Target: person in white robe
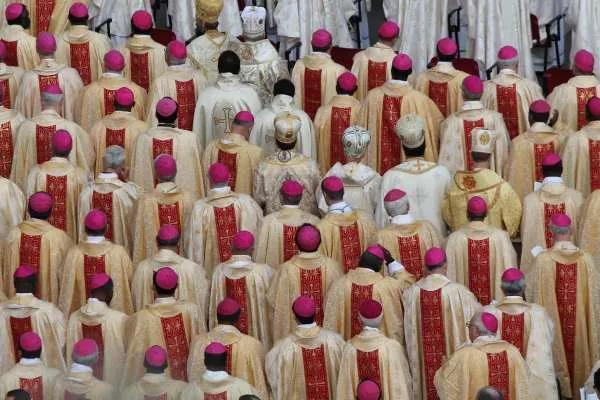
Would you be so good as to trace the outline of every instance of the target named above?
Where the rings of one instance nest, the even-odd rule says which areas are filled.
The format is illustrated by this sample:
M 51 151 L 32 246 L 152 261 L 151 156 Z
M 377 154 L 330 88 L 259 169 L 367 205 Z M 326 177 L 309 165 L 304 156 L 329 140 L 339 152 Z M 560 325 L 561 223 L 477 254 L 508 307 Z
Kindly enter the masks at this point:
M 88 2 L 90 19 L 93 21 L 93 26 L 97 27 L 109 18 L 113 19 L 110 25 L 113 45 L 115 49 L 125 44 L 132 32 L 131 25 L 131 18 L 134 12 L 140 10 L 148 11 L 152 15 L 152 0 L 94 0 Z M 107 25 L 103 25 L 101 32 L 107 32 Z
M 571 29 L 571 54 L 570 58 L 574 59 L 576 53 L 580 50 L 585 49 L 591 52 L 597 56 L 600 56 L 600 42 L 597 37 L 600 37 L 600 4 L 595 0 L 568 0 L 568 6 L 566 14 L 566 18 L 567 27 Z M 600 63 L 596 63 L 594 73 L 600 77 Z
M 241 36 L 243 32 L 242 21 L 240 15 L 240 11 L 239 6 L 237 0 L 223 0 L 223 7 L 220 15 L 218 21 L 219 22 L 218 29 L 221 32 L 226 32 L 233 38 Z
M 194 0 L 178 0 L 176 1 L 169 1 L 168 4 L 167 14 L 170 18 L 171 28 L 177 39 L 184 42 L 193 37 L 195 33 L 196 23 L 196 6 Z

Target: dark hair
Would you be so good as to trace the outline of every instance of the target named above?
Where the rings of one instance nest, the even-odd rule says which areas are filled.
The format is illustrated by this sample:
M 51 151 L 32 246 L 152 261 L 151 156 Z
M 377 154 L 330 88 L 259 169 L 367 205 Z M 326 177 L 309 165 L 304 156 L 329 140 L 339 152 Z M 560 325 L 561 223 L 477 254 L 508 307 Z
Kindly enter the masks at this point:
M 529 113 L 529 118 L 534 122 L 539 122 L 546 123 L 548 122 L 550 118 L 550 114 L 549 112 L 541 113 L 534 112 L 530 110 Z
M 241 307 L 237 312 L 231 315 L 225 315 L 217 313 L 217 320 L 219 324 L 224 324 L 235 325 L 239 320 L 241 313 Z
M 471 156 L 475 162 L 481 162 L 489 160 L 491 156 L 492 155 L 488 153 L 478 152 L 471 151 Z
M 482 388 L 478 391 L 477 395 L 476 400 L 504 400 L 504 397 L 502 393 L 497 388 L 490 386 Z
M 417 147 L 413 148 L 409 148 L 403 145 L 402 148 L 403 146 L 404 153 L 407 158 L 419 157 L 423 157 L 425 155 L 426 147 L 426 143 L 425 140 L 422 144 Z
M 445 261 L 440 264 L 431 265 L 425 264 L 427 271 L 432 272 L 441 268 L 445 265 L 446 261 L 447 260 L 443 260 Z
M 412 74 L 412 68 L 408 70 L 401 71 L 396 69 L 397 68 L 392 67 L 391 70 L 391 75 L 392 79 L 396 80 L 400 80 L 407 81 L 409 76 Z
M 173 247 L 177 246 L 180 240 L 180 235 L 178 235 L 175 239 L 169 240 L 164 240 L 160 239 L 157 235 L 156 240 L 158 247 Z
M 38 349 L 40 350 L 31 351 L 27 351 L 23 349 L 19 346 L 20 353 L 22 358 L 30 359 L 39 358 L 40 358 L 42 350 L 42 348 Z
M 22 389 L 16 389 L 10 391 L 6 393 L 6 398 L 11 398 L 11 397 L 15 400 L 30 400 L 31 398 L 28 392 Z
M 19 278 L 13 277 L 13 284 L 15 288 L 17 293 L 35 293 L 37 284 L 37 277 L 35 274 L 24 278 Z
M 103 297 L 103 295 L 107 295 L 114 291 L 114 284 L 111 278 L 106 284 L 100 287 L 91 290 L 90 293 L 91 297 L 97 298 L 99 297 Z
M 289 196 L 283 193 L 281 193 L 282 202 L 283 204 L 292 205 L 299 205 L 302 199 L 302 195 L 298 196 Z
M 80 17 L 76 17 L 70 14 L 68 15 L 68 19 L 71 25 L 85 25 L 87 26 L 89 16 Z
M 294 98 L 295 95 L 295 87 L 292 81 L 288 79 L 281 79 L 275 83 L 273 92 L 275 96 L 280 94 L 284 94 Z
M 158 123 L 167 124 L 174 124 L 177 119 L 178 115 L 179 106 L 177 105 L 175 112 L 172 115 L 168 116 L 161 116 L 158 112 L 158 110 L 155 114 L 155 115 L 158 121 Z
M 219 56 L 218 63 L 218 73 L 231 73 L 235 75 L 239 74 L 240 70 L 240 59 L 238 55 L 234 52 L 230 50 L 226 50 Z
M 25 5 L 24 4 L 24 9 L 21 15 L 16 19 L 12 21 L 7 21 L 8 25 L 20 25 L 25 29 L 29 29 L 31 22 L 29 14 L 29 11 Z
M 542 165 L 542 173 L 544 177 L 561 177 L 563 173 L 563 166 L 562 161 L 554 165 L 550 166 L 546 166 Z
M 115 100 L 113 104 L 113 107 L 115 111 L 131 111 L 135 105 L 135 102 L 133 102 L 131 106 L 125 106 L 118 104 L 116 100 Z
M 43 213 L 39 213 L 34 211 L 30 208 L 28 208 L 29 213 L 32 218 L 43 220 L 48 220 L 51 215 L 52 211 L 52 207 L 48 212 Z
M 360 267 L 367 268 L 377 272 L 381 270 L 384 260 L 374 255 L 367 251 L 365 251 L 361 256 L 359 262 Z
M 206 367 L 219 368 L 223 370 L 225 370 L 227 363 L 227 352 L 226 352 L 222 354 L 209 354 L 205 353 L 204 358 L 205 365 Z
M 133 21 L 132 20 L 131 25 L 133 34 L 142 35 L 149 35 L 152 33 L 153 29 L 153 27 L 147 30 L 143 30 L 136 27 L 133 23 Z
M 238 400 L 261 400 L 258 396 L 251 394 L 247 394 L 240 396 Z
M 321 188 L 324 194 L 326 194 L 328 198 L 332 200 L 333 201 L 343 201 L 344 195 L 344 188 L 336 192 L 330 191 L 324 188 L 323 185 L 323 181 L 321 184 Z
M 328 52 L 331 48 L 333 46 L 329 45 L 325 47 L 316 47 L 313 45 L 311 45 L 314 52 Z
M 468 219 L 471 221 L 484 221 L 486 217 L 486 213 L 485 213 L 482 215 L 470 214 L 472 213 L 467 212 L 468 216 Z
M 156 281 L 157 271 L 153 273 L 153 283 L 156 293 L 161 296 L 174 296 L 175 293 L 177 288 L 178 284 L 172 289 L 166 289 L 159 287 Z
M 438 60 L 439 61 L 446 62 L 450 62 L 456 58 L 456 54 L 451 55 L 447 55 L 441 54 L 441 52 L 436 47 L 436 52 Z
M 161 366 L 157 367 L 148 365 L 148 364 L 145 359 L 143 364 L 147 372 L 153 374 L 158 374 L 162 373 L 167 369 L 168 365 L 168 360 L 165 360 L 164 364 Z
M 58 151 L 54 149 L 52 151 L 54 156 L 64 158 L 68 158 L 72 150 L 73 149 L 71 149 L 64 151 Z
M 339 84 L 336 84 L 336 90 L 337 94 L 342 95 L 354 95 L 358 88 L 358 86 L 356 86 L 354 90 L 350 91 L 345 90 L 340 87 Z
M 600 391 L 600 369 L 599 369 L 594 372 L 594 388 L 599 391 Z
M 309 317 L 302 317 L 295 315 L 296 318 L 300 324 L 312 324 L 315 320 L 315 315 L 313 315 Z

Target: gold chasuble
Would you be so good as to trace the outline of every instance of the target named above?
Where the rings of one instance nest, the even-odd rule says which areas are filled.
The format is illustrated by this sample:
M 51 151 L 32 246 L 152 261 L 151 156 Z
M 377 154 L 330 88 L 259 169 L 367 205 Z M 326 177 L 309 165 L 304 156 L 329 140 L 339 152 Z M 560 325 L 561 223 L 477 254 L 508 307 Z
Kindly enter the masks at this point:
M 472 293 L 465 287 L 451 281 L 442 274 L 432 274 L 420 280 L 405 291 L 403 295 L 403 301 L 405 313 L 404 325 L 408 357 L 412 370 L 412 391 L 415 399 L 436 399 L 436 390 L 434 386 L 434 376 L 444 359 L 448 357 L 469 339 L 466 324 L 481 307 Z
M 460 110 L 463 102 L 462 89 L 462 82 L 469 75 L 462 71 L 455 69 L 451 62 L 438 62 L 435 66 L 422 73 L 417 76 L 415 84 L 415 89 L 428 96 L 437 106 L 444 118 Z
M 130 286 L 133 270 L 131 260 L 127 252 L 122 246 L 116 245 L 106 240 L 97 243 L 83 242 L 69 250 L 65 256 L 60 289 L 59 308 L 68 316 L 85 304 L 90 295 L 89 280 L 90 276 L 96 273 L 105 273 L 112 278 L 114 286 L 114 296 L 111 303 L 113 309 L 129 314 L 133 314 Z
M 597 223 L 599 217 L 598 214 L 600 211 L 600 191 L 597 190 L 592 192 L 583 205 L 580 213 L 579 222 L 580 225 L 577 243 L 578 243 L 581 249 L 591 254 L 596 263 L 600 262 L 600 246 L 597 245 L 600 243 L 600 224 Z
M 0 104 L 0 147 L 3 151 L 0 155 L 0 177 L 9 179 L 10 178 L 15 155 L 15 145 L 18 129 L 25 120 L 23 116 L 16 111 L 6 107 L 10 107 L 10 98 L 4 97 L 5 100 L 3 104 Z M 9 90 L 6 85 L 3 85 L 1 70 L 0 71 L 0 90 L 3 91 Z
M 229 185 L 233 191 L 240 193 L 252 194 L 253 186 L 253 172 L 257 167 L 264 156 L 261 148 L 248 142 L 245 138 L 238 134 L 234 133 L 228 133 L 220 139 L 215 139 L 208 143 L 202 157 L 202 166 L 204 174 L 208 176 L 208 171 L 211 165 L 215 163 L 221 163 L 226 165 L 230 174 Z M 205 182 L 205 191 L 208 192 L 208 179 Z
M 18 389 L 22 389 L 29 393 L 31 399 L 38 400 L 52 399 L 52 391 L 56 382 L 61 375 L 61 371 L 53 368 L 48 368 L 38 359 L 24 359 L 23 363 L 18 363 L 0 377 L 0 396 L 4 396 L 10 391 Z
M 70 400 L 83 398 L 87 400 L 115 400 L 118 389 L 109 384 L 95 378 L 92 372 L 87 371 L 77 372 L 70 371 L 67 375 L 58 379 L 53 391 L 52 399 L 63 399 Z
M 125 76 L 148 92 L 153 82 L 167 70 L 165 55 L 166 48 L 152 39 L 150 35 L 142 35 L 134 34 L 127 41 L 126 45 L 121 50 L 126 62 L 125 68 L 123 72 Z
M 207 77 L 208 84 L 212 85 L 218 80 L 218 58 L 223 51 L 227 50 L 231 38 L 228 32 L 219 32 L 216 30 L 208 30 L 206 33 L 196 38 L 187 46 L 188 56 L 189 60 L 196 68 L 205 70 Z
M 38 334 L 42 340 L 43 350 L 41 357 L 42 362 L 48 367 L 57 369 L 61 371 L 65 371 L 65 363 L 62 352 L 65 344 L 65 329 L 66 321 L 63 314 L 52 304 L 38 299 L 31 294 L 18 294 L 0 305 L 0 375 L 5 373 L 21 359 L 19 345 L 19 338 L 24 332 L 32 331 Z
M 575 134 L 570 136 L 565 144 L 562 155 L 565 180 L 568 186 L 581 192 L 585 198 L 592 192 L 600 188 L 600 121 L 591 121 Z
M 336 399 L 356 399 L 356 390 L 360 382 L 365 379 L 371 379 L 379 385 L 382 393 L 381 400 L 412 399 L 412 392 L 410 370 L 405 353 L 404 347 L 396 340 L 388 338 L 376 328 L 365 327 L 361 332 L 346 343 L 343 349 L 340 366 L 340 374 L 338 380 L 336 394 Z
M 393 59 L 397 54 L 394 49 L 378 41 L 372 46 L 355 54 L 353 58 L 352 72 L 358 79 L 358 89 L 356 93 L 356 98 L 360 101 L 364 100 L 370 90 L 382 85 L 391 78 L 391 70 Z
M 242 379 L 258 391 L 261 398 L 269 399 L 269 390 L 264 369 L 266 352 L 263 343 L 251 336 L 241 333 L 234 325 L 218 325 L 209 332 L 201 334 L 193 338 L 190 348 L 190 355 L 188 361 L 188 381 L 193 382 L 200 380 L 206 369 L 204 361 L 204 350 L 212 342 L 222 343 L 227 349 L 227 373 L 237 378 Z
M 414 113 L 425 119 L 427 127 L 425 137 L 426 148 L 424 157 L 428 161 L 436 161 L 438 157 L 440 124 L 443 120 L 443 116 L 434 102 L 422 93 L 411 88 L 408 83 L 401 81 L 388 81 L 384 85 L 369 92 L 362 106 L 359 119 L 359 124 L 371 132 L 371 144 L 368 149 L 366 163 L 382 175 L 388 170 L 405 160 L 402 145 L 396 133 L 396 122 L 406 114 Z
M 334 400 L 337 385 L 338 375 L 344 340 L 339 335 L 314 324 L 299 325 L 292 334 L 276 343 L 272 350 L 268 352 L 266 359 L 267 376 L 275 399 L 281 399 Z
M 60 229 L 54 227 L 46 221 L 37 219 L 27 219 L 10 231 L 6 239 L 2 256 L 2 269 L 5 292 L 11 297 L 15 295 L 15 290 L 13 284 L 13 274 L 19 266 L 26 265 L 36 271 L 37 280 L 36 295 L 41 299 L 58 305 L 61 274 L 64 257 L 73 243 L 67 234 Z
M 456 231 L 468 223 L 467 216 L 467 201 L 474 196 L 482 197 L 488 206 L 487 216 L 484 222 L 488 224 L 507 231 L 511 238 L 515 236 L 519 230 L 522 208 L 518 195 L 507 182 L 502 179 L 499 175 L 488 169 L 478 169 L 471 171 L 458 171 L 454 176 L 448 188 L 442 204 L 442 215 L 445 221 L 450 227 L 452 231 Z
M 145 351 L 151 346 L 156 345 L 160 346 L 166 350 L 168 363 L 167 375 L 173 379 L 187 381 L 187 365 L 191 340 L 194 335 L 198 334 L 200 329 L 204 330 L 204 324 L 196 304 L 185 302 L 178 302 L 172 297 L 157 298 L 153 304 L 138 312 L 128 319 L 126 330 L 129 334 L 130 339 L 127 345 L 127 349 L 122 386 L 125 387 L 138 381 L 144 374 L 144 363 Z
M 600 293 L 597 288 L 600 284 L 597 269 L 590 255 L 577 248 L 572 242 L 556 242 L 553 247 L 542 253 L 535 259 L 535 263 L 527 279 L 529 283 L 527 297 L 537 304 L 544 307 L 554 322 L 554 334 L 553 349 L 555 369 L 563 396 L 579 400 L 579 388 L 583 386 L 595 362 L 599 358 L 600 334 L 595 318 L 600 312 Z
M 307 296 L 313 299 L 316 308 L 315 322 L 322 327 L 328 291 L 332 286 L 343 274 L 339 263 L 317 251 L 313 253 L 300 253 L 281 265 L 275 274 L 267 295 L 268 301 L 273 310 L 273 342 L 283 339 L 295 330 L 297 322 L 292 310 L 293 303 L 299 296 Z
M 257 394 L 256 389 L 249 385 L 246 381 L 229 375 L 225 372 L 222 377 L 208 377 L 204 375 L 197 381 L 189 383 L 184 389 L 180 398 L 182 400 L 196 400 L 200 399 L 209 400 L 233 400 L 238 399 L 243 395 Z
M 25 196 L 21 189 L 12 181 L 4 177 L 0 177 L 0 195 L 2 199 L 2 205 L 0 205 L 0 249 L 2 246 L 2 242 L 7 236 L 10 230 L 21 222 L 25 214 L 26 202 Z
M 2 108 L 0 108 L 2 112 L 0 115 L 0 119 L 5 120 L 7 110 L 12 110 L 14 107 L 17 93 L 21 83 L 21 81 L 25 71 L 21 68 L 16 66 L 8 66 L 5 62 L 0 62 L 0 88 L 3 93 Z
M 586 107 L 589 99 L 600 94 L 600 81 L 593 75 L 580 75 L 572 78 L 567 82 L 554 88 L 548 97 L 548 101 L 552 107 L 559 112 L 559 119 L 570 128 L 571 131 L 575 132 L 581 129 L 587 124 L 586 113 Z
M 524 360 L 517 348 L 507 342 L 499 340 L 492 336 L 480 336 L 471 344 L 467 344 L 455 352 L 435 374 L 435 385 L 440 398 L 446 400 L 456 400 L 475 399 L 478 391 L 485 386 L 493 386 L 501 392 L 505 399 L 516 400 L 530 400 L 528 369 Z
M 186 386 L 186 382 L 179 380 L 174 380 L 170 378 L 164 373 L 157 374 L 153 373 L 145 373 L 140 380 L 124 389 L 120 399 L 135 400 L 179 400 L 182 392 Z
M 451 280 L 468 287 L 482 305 L 488 305 L 494 300 L 500 300 L 504 297 L 501 288 L 501 277 L 505 269 L 517 265 L 517 255 L 507 232 L 479 221 L 472 221 L 448 237 L 447 247 L 447 276 Z
M 98 347 L 99 360 L 93 368 L 95 377 L 112 385 L 116 388 L 119 388 L 123 374 L 123 370 L 128 333 L 126 330 L 127 314 L 111 309 L 107 304 L 91 297 L 80 309 L 71 314 L 68 322 L 66 351 L 67 359 L 67 365 L 71 365 L 73 347 L 80 340 L 86 338 L 94 340 Z
M 9 66 L 19 67 L 27 71 L 32 70 L 35 66 L 39 64 L 40 59 L 36 49 L 36 38 L 32 36 L 19 25 L 6 25 L 0 32 L 0 39 L 4 42 L 7 52 L 4 62 Z

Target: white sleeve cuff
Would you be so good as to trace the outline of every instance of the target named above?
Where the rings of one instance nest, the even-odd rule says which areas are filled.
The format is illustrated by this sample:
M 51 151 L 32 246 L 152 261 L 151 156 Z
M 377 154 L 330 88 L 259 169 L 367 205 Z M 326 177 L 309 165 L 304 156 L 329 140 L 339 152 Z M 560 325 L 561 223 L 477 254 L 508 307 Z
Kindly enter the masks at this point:
M 531 249 L 531 254 L 535 257 L 539 256 L 538 255 L 544 251 L 544 250 L 545 249 L 540 246 L 535 246 L 535 247 Z
M 405 269 L 405 267 L 399 262 L 395 260 L 394 261 L 388 264 L 388 273 L 390 276 Z

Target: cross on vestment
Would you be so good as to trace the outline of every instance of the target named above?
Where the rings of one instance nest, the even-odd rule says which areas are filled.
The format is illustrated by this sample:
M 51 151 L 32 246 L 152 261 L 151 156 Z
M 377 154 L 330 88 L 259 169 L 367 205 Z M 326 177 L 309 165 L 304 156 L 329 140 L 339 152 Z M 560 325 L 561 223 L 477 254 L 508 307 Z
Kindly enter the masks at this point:
M 219 118 L 216 116 L 214 116 L 213 120 L 216 125 L 222 125 L 224 122 L 226 125 L 224 133 L 227 134 L 232 132 L 231 128 L 233 120 L 233 106 L 229 105 L 222 108 L 223 116 L 223 118 Z

